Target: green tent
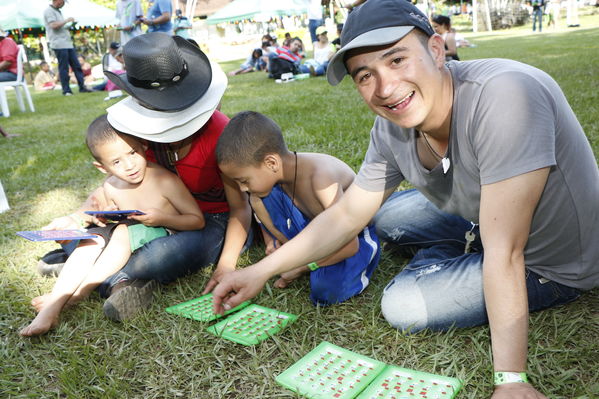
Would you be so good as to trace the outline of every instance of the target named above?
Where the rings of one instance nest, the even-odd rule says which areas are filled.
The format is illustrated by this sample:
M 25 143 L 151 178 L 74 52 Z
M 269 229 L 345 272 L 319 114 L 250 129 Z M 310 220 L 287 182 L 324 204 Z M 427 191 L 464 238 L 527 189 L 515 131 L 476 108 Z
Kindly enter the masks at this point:
M 44 24 L 43 15 L 44 11 L 50 4 L 50 0 L 0 0 L 0 28 L 7 30 L 34 28 L 43 28 Z M 72 0 L 64 5 L 61 11 L 65 18 L 73 16 L 77 22 L 77 27 L 82 27 L 89 26 L 94 27 L 99 26 L 99 27 L 115 25 L 117 22 L 115 15 L 115 11 L 99 5 L 87 0 Z
M 261 20 L 268 20 L 275 17 L 293 15 L 306 14 L 308 8 L 309 0 L 235 0 L 206 19 L 208 24 L 214 24 L 239 21 L 248 19 Z

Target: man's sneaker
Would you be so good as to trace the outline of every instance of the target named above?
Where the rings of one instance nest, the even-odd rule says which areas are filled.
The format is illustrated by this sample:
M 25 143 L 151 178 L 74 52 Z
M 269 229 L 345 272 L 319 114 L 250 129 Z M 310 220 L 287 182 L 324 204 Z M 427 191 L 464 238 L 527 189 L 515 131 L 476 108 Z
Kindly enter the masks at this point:
M 65 92 L 64 91 L 63 96 L 71 96 L 74 94 L 71 92 Z
M 78 91 L 81 93 L 89 93 L 93 92 L 93 91 L 87 88 L 83 88 Z
M 110 296 L 105 302 L 103 306 L 104 315 L 114 321 L 122 321 L 130 319 L 136 316 L 139 312 L 148 308 L 153 300 L 153 292 L 158 286 L 157 282 L 153 280 L 137 280 L 131 281 L 128 280 L 118 283 L 112 288 Z
M 37 267 L 38 272 L 41 276 L 48 277 L 58 277 L 68 257 L 68 256 L 64 250 L 61 248 L 49 252 L 42 257 L 39 261 Z

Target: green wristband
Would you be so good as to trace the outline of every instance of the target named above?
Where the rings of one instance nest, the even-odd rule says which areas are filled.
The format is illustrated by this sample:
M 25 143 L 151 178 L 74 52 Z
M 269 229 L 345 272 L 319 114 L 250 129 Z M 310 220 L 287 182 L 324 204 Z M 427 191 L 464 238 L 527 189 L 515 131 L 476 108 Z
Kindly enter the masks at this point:
M 527 383 L 528 381 L 527 374 L 524 372 L 494 372 L 494 385 L 500 385 L 510 383 Z
M 312 262 L 307 265 L 310 270 L 313 271 L 317 270 L 319 267 L 319 266 L 316 262 Z

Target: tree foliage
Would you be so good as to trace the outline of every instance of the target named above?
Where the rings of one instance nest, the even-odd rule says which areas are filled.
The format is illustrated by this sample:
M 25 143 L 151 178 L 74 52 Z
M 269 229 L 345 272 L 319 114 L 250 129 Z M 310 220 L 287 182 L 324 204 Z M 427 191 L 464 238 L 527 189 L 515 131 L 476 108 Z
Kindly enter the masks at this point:
M 115 8 L 116 10 L 116 1 L 119 1 L 117 0 L 89 0 L 97 4 L 114 10 Z

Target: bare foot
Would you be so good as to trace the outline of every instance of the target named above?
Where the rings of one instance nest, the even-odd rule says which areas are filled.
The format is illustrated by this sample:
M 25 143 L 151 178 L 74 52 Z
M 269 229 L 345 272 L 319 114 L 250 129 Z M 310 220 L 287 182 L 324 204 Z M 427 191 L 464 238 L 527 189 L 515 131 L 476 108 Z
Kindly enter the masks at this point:
M 32 306 L 36 311 L 38 314 L 43 308 L 45 303 L 49 300 L 50 296 L 50 294 L 46 294 L 36 297 L 31 300 L 31 304 Z
M 305 267 L 301 267 L 281 274 L 280 278 L 274 283 L 274 287 L 282 289 L 285 288 L 307 271 Z
M 59 320 L 58 315 L 54 316 L 51 312 L 47 312 L 41 311 L 38 315 L 31 323 L 31 324 L 21 330 L 19 333 L 21 336 L 28 337 L 41 335 L 47 333 L 51 329 L 55 328 L 58 324 Z

